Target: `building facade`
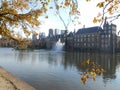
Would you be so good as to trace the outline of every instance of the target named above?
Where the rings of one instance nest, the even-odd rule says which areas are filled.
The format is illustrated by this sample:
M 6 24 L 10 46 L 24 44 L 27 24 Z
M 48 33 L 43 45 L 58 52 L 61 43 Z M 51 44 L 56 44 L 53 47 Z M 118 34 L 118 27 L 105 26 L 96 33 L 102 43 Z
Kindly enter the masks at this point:
M 116 25 L 112 24 L 110 24 L 106 21 L 105 21 L 103 26 L 103 30 L 101 27 L 95 26 L 97 27 L 83 28 L 78 30 L 72 38 L 71 37 L 69 38 L 68 36 L 67 41 L 67 49 L 69 49 L 73 48 L 73 50 L 77 50 L 81 51 L 84 50 L 97 51 L 95 50 L 100 51 L 115 52 L 115 51 L 117 47 L 117 40 L 116 29 Z M 71 42 L 69 41 L 73 41 L 73 43 Z

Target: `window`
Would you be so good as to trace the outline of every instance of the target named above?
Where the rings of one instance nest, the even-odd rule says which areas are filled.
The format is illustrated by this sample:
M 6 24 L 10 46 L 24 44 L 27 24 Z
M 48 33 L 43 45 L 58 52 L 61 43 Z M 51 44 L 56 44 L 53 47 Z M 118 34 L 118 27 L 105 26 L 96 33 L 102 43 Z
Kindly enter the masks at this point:
M 89 45 L 91 44 L 87 43 L 87 47 L 91 46 Z
M 86 46 L 86 43 L 84 43 L 84 46 Z
M 83 40 L 83 38 L 81 38 L 81 43 Z
M 90 38 L 88 38 L 88 42 L 90 42 Z
M 86 37 L 86 35 L 83 36 Z
M 106 29 L 104 32 L 106 33 Z
M 102 44 L 101 47 L 104 48 L 104 44 Z
M 108 37 L 107 33 L 106 36 L 105 34 L 106 38 Z
M 88 35 L 88 39 L 90 36 L 91 35 Z
M 109 30 L 111 30 L 111 26 L 109 26 Z
M 106 30 L 106 27 L 104 27 L 104 30 Z
M 104 37 L 104 35 L 100 35 L 102 36 L 103 39 Z
M 116 30 L 116 26 L 112 26 L 112 30 Z
M 95 39 L 94 38 L 93 36 L 92 39 L 93 43 Z

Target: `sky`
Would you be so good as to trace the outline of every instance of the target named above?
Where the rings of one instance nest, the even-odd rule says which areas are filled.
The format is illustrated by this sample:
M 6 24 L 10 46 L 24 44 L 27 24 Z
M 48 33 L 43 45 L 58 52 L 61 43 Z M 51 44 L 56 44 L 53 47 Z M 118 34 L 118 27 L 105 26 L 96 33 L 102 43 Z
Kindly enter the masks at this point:
M 79 9 L 81 14 L 80 17 L 80 22 L 81 24 L 76 26 L 76 27 L 72 25 L 70 25 L 68 29 L 70 29 L 67 31 L 71 32 L 69 31 L 74 31 L 75 28 L 76 31 L 84 26 L 87 28 L 88 27 L 96 26 L 100 26 L 100 23 L 95 24 L 94 22 L 93 24 L 93 19 L 96 15 L 97 17 L 98 12 L 100 12 L 103 10 L 97 7 L 96 6 L 98 2 L 103 1 L 101 0 L 91 0 L 90 2 L 86 2 L 86 0 L 79 0 L 78 7 L 79 5 L 78 9 Z M 51 16 L 46 20 L 44 20 L 42 25 L 39 27 L 39 31 L 41 32 L 45 32 L 46 35 L 48 35 L 48 31 L 50 28 L 55 29 L 64 30 L 64 26 L 60 19 L 56 16 L 52 14 L 50 13 L 52 12 L 48 12 L 48 14 Z M 117 31 L 120 30 L 120 28 L 119 30 L 120 26 L 118 25 L 120 21 L 119 19 L 113 22 L 113 23 L 117 25 Z M 64 18 L 67 18 L 63 16 L 65 15 L 61 16 Z
M 90 2 L 86 2 L 85 0 L 80 0 L 78 5 L 80 6 L 78 7 L 80 11 L 81 15 L 80 16 L 80 22 L 81 24 L 76 26 L 76 27 L 72 25 L 69 25 L 69 33 L 70 31 L 74 31 L 74 27 L 76 30 L 76 31 L 84 26 L 86 27 L 97 26 L 101 24 L 93 24 L 93 18 L 99 13 L 97 12 L 101 10 L 97 8 L 96 7 L 96 3 L 101 0 L 94 0 Z M 46 32 L 44 33 L 48 34 L 48 31 L 50 28 L 55 29 L 64 30 L 64 28 L 63 24 L 59 18 L 60 17 L 55 16 L 50 13 L 48 13 L 50 16 L 48 19 L 43 21 L 44 23 L 40 26 L 39 30 L 41 31 L 39 32 Z M 61 17 L 66 18 L 64 16 Z

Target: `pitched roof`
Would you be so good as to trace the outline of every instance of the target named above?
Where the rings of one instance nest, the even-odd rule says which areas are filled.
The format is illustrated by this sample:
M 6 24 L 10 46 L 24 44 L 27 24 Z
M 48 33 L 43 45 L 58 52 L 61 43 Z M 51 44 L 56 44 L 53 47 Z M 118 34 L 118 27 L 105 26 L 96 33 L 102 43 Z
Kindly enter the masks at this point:
M 75 35 L 73 34 L 75 33 L 71 32 L 66 36 L 69 37 L 73 37 Z
M 103 30 L 102 29 L 102 28 L 97 26 L 96 27 L 92 27 L 79 29 L 76 33 L 77 34 L 84 34 L 91 33 L 95 33 Z

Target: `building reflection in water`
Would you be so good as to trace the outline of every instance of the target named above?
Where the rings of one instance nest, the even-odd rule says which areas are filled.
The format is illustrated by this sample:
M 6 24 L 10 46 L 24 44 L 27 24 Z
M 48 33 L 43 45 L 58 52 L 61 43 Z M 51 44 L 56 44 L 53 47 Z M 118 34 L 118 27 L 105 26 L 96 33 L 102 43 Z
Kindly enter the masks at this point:
M 106 71 L 107 72 L 103 73 L 103 76 L 102 76 L 104 80 L 104 82 L 108 82 L 106 81 L 110 79 L 115 79 L 116 77 L 116 70 L 117 66 L 120 66 L 120 54 L 116 54 L 102 53 L 93 53 L 83 52 L 85 53 L 77 52 L 69 52 L 59 53 L 46 51 L 42 52 L 44 51 L 39 52 L 41 51 L 37 52 L 17 52 L 15 56 L 16 56 L 17 60 L 20 62 L 25 62 L 23 61 L 28 60 L 32 63 L 30 64 L 34 64 L 39 63 L 36 61 L 40 61 L 38 62 L 41 63 L 41 61 L 45 61 L 50 65 L 55 67 L 58 66 L 63 66 L 64 68 L 65 69 L 70 68 L 74 67 L 72 68 L 78 68 L 76 69 L 80 72 L 85 70 L 85 68 L 81 67 L 80 63 L 83 61 L 85 61 L 89 59 L 89 60 L 93 61 L 98 64 L 102 66 Z
M 93 61 L 98 64 L 102 66 L 106 71 L 107 72 L 103 73 L 103 76 L 104 82 L 108 82 L 105 80 L 114 79 L 116 78 L 116 68 L 120 63 L 120 59 L 119 61 L 120 55 L 120 54 L 115 54 L 101 53 L 87 53 L 73 52 L 68 52 L 70 53 L 65 53 L 65 58 L 64 65 L 67 69 L 67 66 L 76 66 L 77 70 L 82 71 L 83 71 L 86 69 L 82 67 L 81 68 L 80 63 L 83 61 L 85 61 L 89 59 L 89 60 Z
M 39 56 L 38 53 L 34 52 L 34 53 L 30 51 L 25 50 L 27 51 L 23 50 L 24 51 L 21 50 L 19 51 L 15 51 L 15 57 L 18 62 L 24 63 L 26 61 L 30 61 L 30 62 L 32 65 L 37 62 L 35 61 L 38 60 Z

